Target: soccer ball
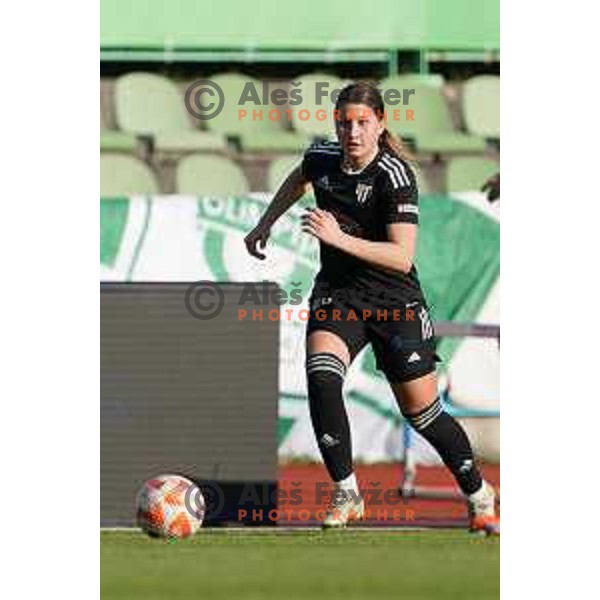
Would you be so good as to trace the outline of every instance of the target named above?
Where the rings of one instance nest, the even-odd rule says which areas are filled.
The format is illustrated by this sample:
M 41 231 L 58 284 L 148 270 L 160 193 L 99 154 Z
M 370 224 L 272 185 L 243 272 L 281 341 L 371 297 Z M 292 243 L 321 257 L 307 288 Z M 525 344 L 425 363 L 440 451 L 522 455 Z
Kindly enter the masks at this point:
M 197 532 L 203 521 L 205 510 L 205 504 L 203 496 L 198 486 L 183 476 L 177 475 L 161 475 L 145 482 L 137 494 L 136 507 L 137 524 L 150 536 L 164 538 L 185 538 Z

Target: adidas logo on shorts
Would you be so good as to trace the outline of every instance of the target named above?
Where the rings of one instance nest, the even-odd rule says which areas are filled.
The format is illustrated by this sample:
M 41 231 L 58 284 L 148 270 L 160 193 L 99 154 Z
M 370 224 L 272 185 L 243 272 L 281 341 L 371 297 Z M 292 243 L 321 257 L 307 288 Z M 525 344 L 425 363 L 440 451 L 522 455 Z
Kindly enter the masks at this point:
M 421 359 L 420 355 L 416 352 L 413 352 L 409 357 L 407 361 L 409 363 L 411 363 L 419 361 Z

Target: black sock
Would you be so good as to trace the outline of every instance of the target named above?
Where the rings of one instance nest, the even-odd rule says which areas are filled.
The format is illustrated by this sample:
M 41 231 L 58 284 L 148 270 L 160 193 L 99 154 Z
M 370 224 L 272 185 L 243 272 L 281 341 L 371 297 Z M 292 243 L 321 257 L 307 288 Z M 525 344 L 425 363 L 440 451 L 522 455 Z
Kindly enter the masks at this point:
M 326 467 L 333 481 L 340 481 L 351 475 L 353 471 L 349 422 L 343 400 L 342 389 L 346 368 L 342 360 L 332 353 L 325 352 L 311 355 L 307 358 L 306 365 L 310 414 L 317 442 Z
M 430 406 L 417 414 L 405 416 L 410 423 L 436 450 L 455 478 L 463 493 L 469 495 L 479 490 L 482 484 L 482 479 L 479 471 L 474 462 L 472 447 L 466 434 L 460 424 L 451 416 L 443 410 L 440 400 L 437 398 Z

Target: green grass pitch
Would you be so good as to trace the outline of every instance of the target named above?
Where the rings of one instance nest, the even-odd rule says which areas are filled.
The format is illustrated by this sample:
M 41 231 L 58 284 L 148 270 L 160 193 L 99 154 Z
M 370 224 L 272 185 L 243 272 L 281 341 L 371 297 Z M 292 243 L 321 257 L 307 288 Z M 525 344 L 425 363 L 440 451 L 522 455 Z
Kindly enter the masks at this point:
M 408 531 L 348 530 L 342 531 L 300 531 L 276 533 L 251 531 L 203 530 L 193 538 L 170 542 L 152 539 L 138 532 L 101 532 L 101 596 L 103 600 L 171 600 L 205 598 L 212 600 L 232 598 L 293 600 L 323 598 L 328 600 L 386 598 L 480 600 L 499 597 L 499 575 L 500 547 L 498 539 L 473 536 L 462 530 Z

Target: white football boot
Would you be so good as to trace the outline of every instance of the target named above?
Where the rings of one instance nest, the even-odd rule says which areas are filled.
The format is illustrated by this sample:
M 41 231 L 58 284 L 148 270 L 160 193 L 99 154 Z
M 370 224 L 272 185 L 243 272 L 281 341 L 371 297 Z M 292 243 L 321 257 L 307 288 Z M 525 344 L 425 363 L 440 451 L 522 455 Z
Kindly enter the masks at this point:
M 470 531 L 490 535 L 500 535 L 500 519 L 495 510 L 496 494 L 494 488 L 484 480 L 481 490 L 467 497 L 467 501 L 470 520 Z
M 341 498 L 336 498 L 334 493 L 328 506 L 325 518 L 322 524 L 323 529 L 338 528 L 344 528 L 352 521 L 359 521 L 364 519 L 365 511 L 365 506 L 364 499 L 360 496 L 358 491 L 349 493 L 349 490 L 339 490 L 347 492 Z

